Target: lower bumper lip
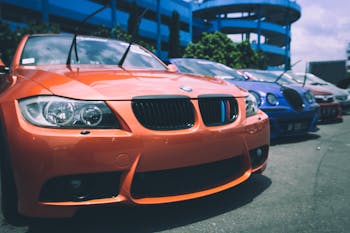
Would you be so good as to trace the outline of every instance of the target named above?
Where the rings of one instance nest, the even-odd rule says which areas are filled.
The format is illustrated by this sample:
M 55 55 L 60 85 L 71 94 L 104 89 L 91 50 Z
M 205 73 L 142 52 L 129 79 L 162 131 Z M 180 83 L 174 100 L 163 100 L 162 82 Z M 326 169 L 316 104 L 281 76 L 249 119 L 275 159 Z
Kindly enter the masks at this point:
M 18 121 L 14 117 L 10 122 L 8 126 L 19 130 L 9 132 L 8 139 L 17 183 L 19 187 L 20 212 L 26 215 L 36 217 L 63 217 L 72 216 L 80 206 L 107 204 L 156 204 L 180 201 L 201 197 L 219 192 L 239 184 L 250 177 L 252 170 L 249 160 L 249 150 L 263 145 L 269 145 L 269 127 L 267 115 L 260 113 L 256 116 L 250 117 L 243 121 L 238 121 L 224 127 L 196 128 L 175 132 L 155 132 L 147 130 L 140 130 L 137 134 L 119 130 L 91 130 L 89 135 L 80 135 L 80 130 L 68 130 L 44 129 L 33 126 L 23 121 Z M 130 190 L 135 172 L 152 171 L 208 163 L 234 157 L 242 154 L 245 160 L 240 176 L 214 187 L 186 194 L 158 197 L 152 197 L 134 198 Z M 116 197 L 90 200 L 79 202 L 72 201 L 64 202 L 38 202 L 39 192 L 46 181 L 57 176 L 105 172 L 122 171 L 120 193 Z M 255 125 L 258 130 L 251 134 L 247 133 L 244 129 L 249 126 Z

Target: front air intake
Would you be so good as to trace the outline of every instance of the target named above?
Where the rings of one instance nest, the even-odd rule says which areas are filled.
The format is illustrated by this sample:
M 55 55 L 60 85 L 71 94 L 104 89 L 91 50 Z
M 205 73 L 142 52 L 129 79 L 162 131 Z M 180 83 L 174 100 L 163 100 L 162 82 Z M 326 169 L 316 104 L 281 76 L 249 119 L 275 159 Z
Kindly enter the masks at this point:
M 304 107 L 303 100 L 300 94 L 296 91 L 292 89 L 288 88 L 283 88 L 281 91 L 284 96 L 293 109 L 294 109 L 299 112 L 301 112 L 302 111 Z
M 244 160 L 243 156 L 237 156 L 232 158 L 224 160 L 193 166 L 165 170 L 145 172 L 136 172 L 134 176 L 131 189 L 131 193 L 134 198 L 161 197 L 181 195 L 206 190 L 226 184 L 234 180 L 243 175 L 244 171 Z
M 133 98 L 132 103 L 132 108 L 135 115 L 139 122 L 145 127 L 149 129 L 156 130 L 176 130 L 190 128 L 194 125 L 194 108 L 189 97 L 183 96 L 141 96 Z

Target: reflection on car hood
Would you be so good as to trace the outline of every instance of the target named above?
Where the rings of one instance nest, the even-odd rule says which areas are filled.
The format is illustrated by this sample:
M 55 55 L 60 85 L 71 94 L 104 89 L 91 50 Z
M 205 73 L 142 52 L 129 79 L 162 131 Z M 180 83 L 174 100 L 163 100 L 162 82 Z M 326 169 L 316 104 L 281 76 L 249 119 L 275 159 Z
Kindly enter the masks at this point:
M 280 97 L 282 96 L 281 90 L 281 86 L 278 84 L 269 82 L 253 81 L 242 81 L 228 80 L 228 82 L 229 82 L 236 85 L 248 90 L 249 91 L 254 91 L 258 93 L 263 96 L 267 95 L 265 94 L 268 93 L 273 93 L 275 96 Z
M 84 66 L 74 67 L 70 70 L 64 65 L 54 66 L 45 66 L 32 68 L 26 67 L 18 69 L 19 74 L 39 84 L 54 94 L 71 98 L 80 99 L 103 100 L 129 100 L 136 96 L 151 95 L 185 95 L 191 98 L 196 98 L 200 95 L 211 94 L 227 94 L 241 97 L 246 94 L 235 86 L 224 81 L 212 78 L 178 73 L 173 73 L 166 71 L 126 71 L 115 66 L 111 67 L 99 66 Z M 182 90 L 190 87 L 191 91 Z

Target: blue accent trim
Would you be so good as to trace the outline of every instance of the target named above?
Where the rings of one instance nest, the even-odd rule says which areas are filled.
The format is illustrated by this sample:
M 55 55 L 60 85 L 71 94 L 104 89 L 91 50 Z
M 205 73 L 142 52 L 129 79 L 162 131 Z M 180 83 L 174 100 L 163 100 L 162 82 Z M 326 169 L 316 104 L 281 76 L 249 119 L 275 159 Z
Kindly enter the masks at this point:
M 226 106 L 224 101 L 223 100 L 219 101 L 221 102 L 221 122 L 224 123 L 225 122 L 226 114 Z

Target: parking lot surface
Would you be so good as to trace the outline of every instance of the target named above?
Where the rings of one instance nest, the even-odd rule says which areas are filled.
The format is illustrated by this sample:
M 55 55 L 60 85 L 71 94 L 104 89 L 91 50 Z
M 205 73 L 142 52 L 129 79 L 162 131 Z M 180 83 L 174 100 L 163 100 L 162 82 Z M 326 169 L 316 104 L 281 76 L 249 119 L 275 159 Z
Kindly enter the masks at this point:
M 344 116 L 344 121 L 340 123 L 320 125 L 317 133 L 291 139 L 279 140 L 272 142 L 267 170 L 261 175 L 254 175 L 246 182 L 227 191 L 208 197 L 190 201 L 165 205 L 140 207 L 99 207 L 83 209 L 73 219 L 39 220 L 29 220 L 26 226 L 13 226 L 6 223 L 0 213 L 0 233 L 37 233 L 60 232 L 68 233 L 72 232 L 97 233 L 140 232 L 170 232 L 174 233 L 193 232 L 257 232 L 261 233 L 282 232 L 350 232 L 350 125 L 350 116 Z

